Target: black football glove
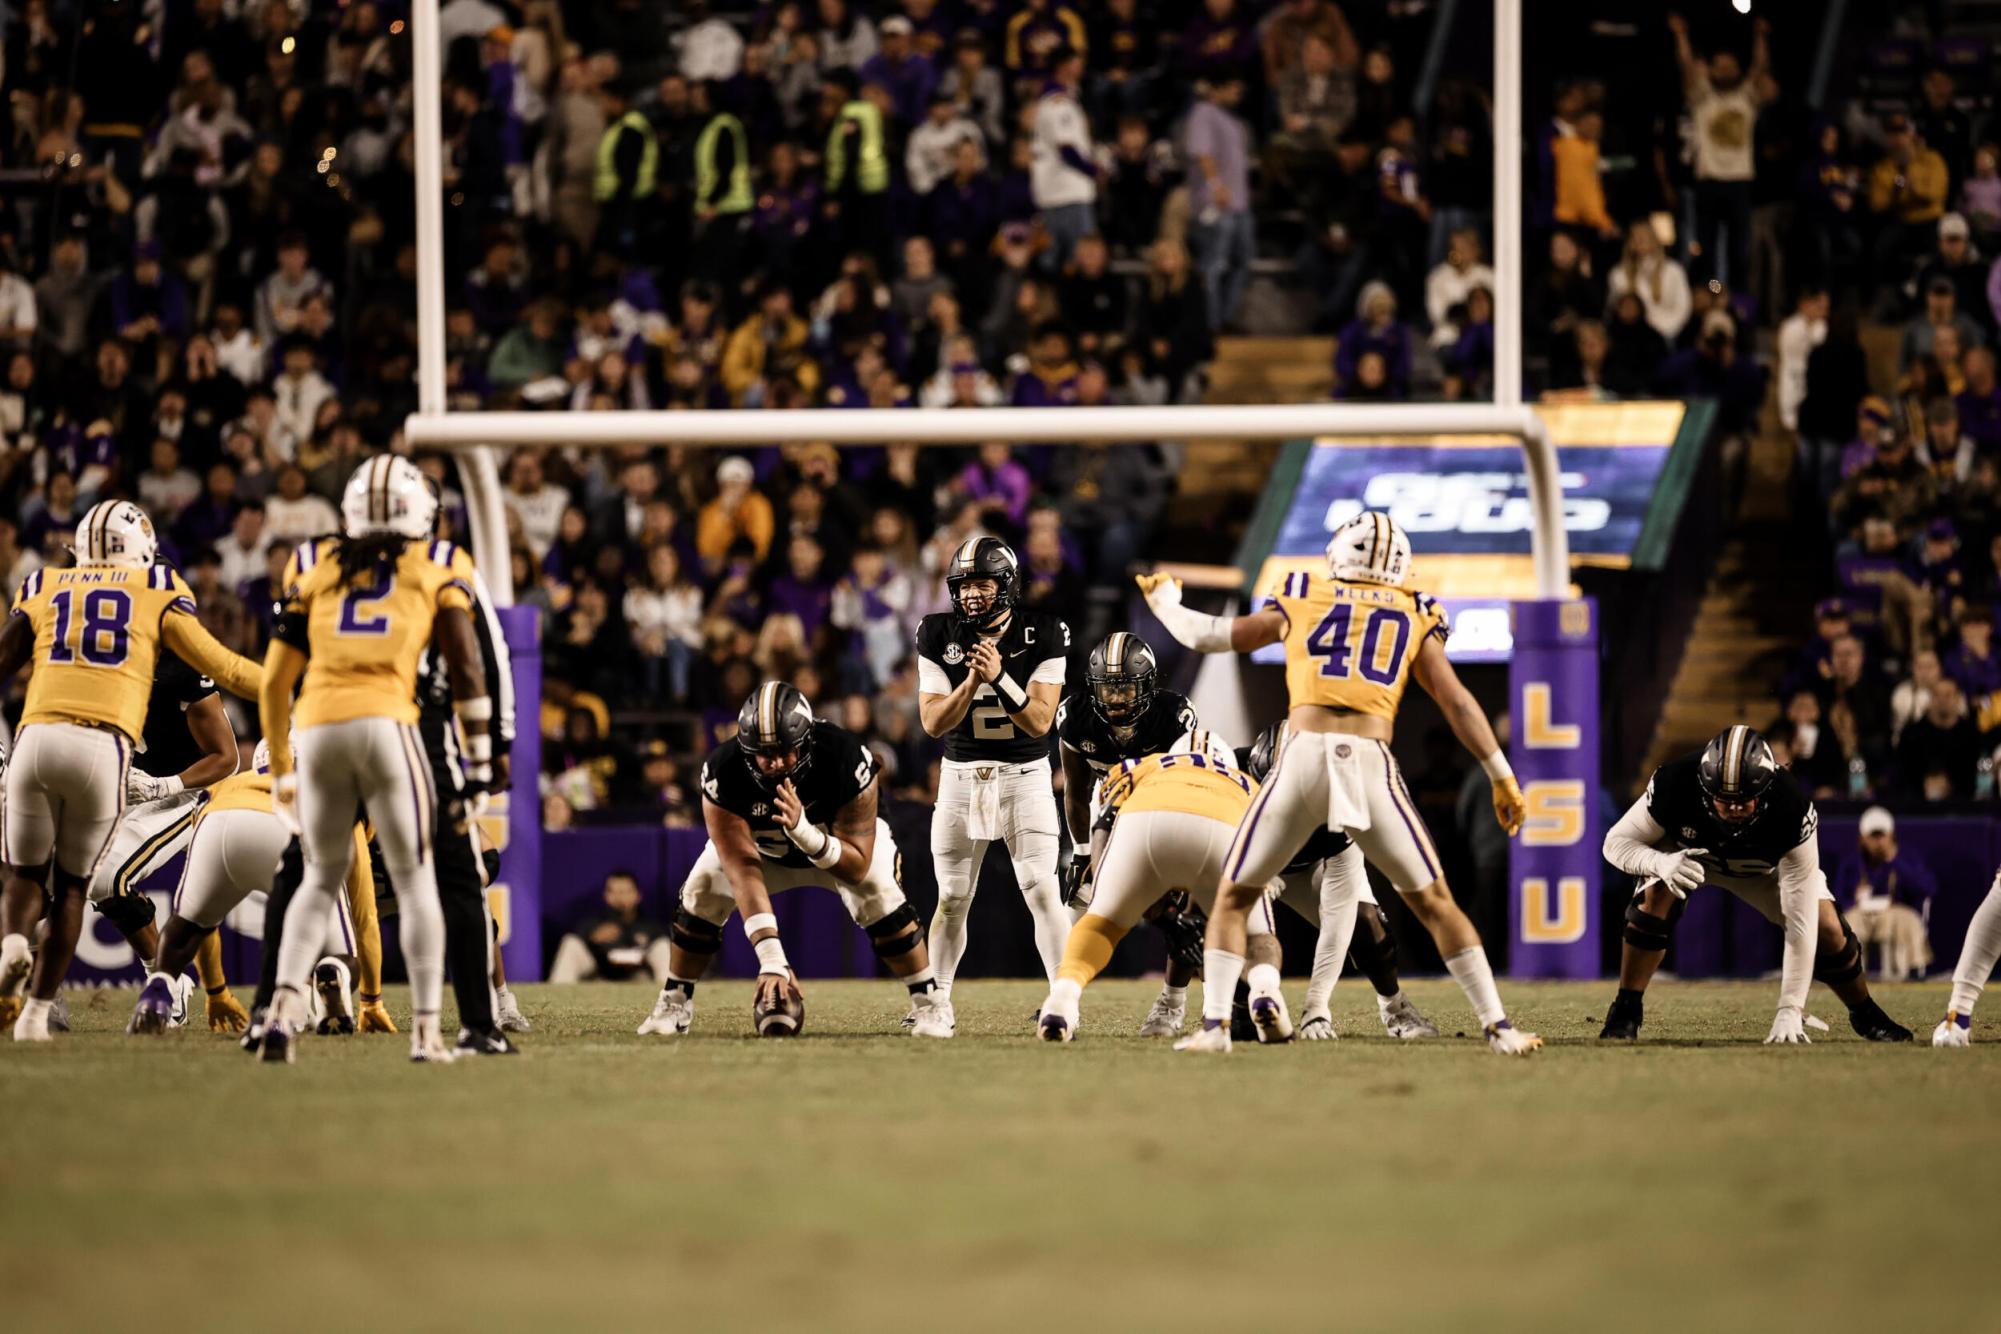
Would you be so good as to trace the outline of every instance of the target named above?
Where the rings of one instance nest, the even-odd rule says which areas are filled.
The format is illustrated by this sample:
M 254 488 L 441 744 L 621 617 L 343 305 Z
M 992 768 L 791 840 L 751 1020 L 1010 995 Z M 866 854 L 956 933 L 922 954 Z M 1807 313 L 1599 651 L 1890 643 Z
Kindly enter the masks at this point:
M 1061 877 L 1061 895 L 1064 906 L 1073 908 L 1081 901 L 1090 882 L 1091 862 L 1088 854 L 1074 854 L 1070 862 L 1064 867 Z
M 1163 901 L 1164 908 L 1154 920 L 1165 937 L 1169 958 L 1197 971 L 1203 967 L 1206 930 L 1206 915 L 1182 893 L 1178 891 Z

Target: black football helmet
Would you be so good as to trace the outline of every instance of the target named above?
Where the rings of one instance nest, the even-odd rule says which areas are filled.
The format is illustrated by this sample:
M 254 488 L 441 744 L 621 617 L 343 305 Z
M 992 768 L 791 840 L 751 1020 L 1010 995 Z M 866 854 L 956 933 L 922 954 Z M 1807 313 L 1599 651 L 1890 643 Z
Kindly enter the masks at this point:
M 766 681 L 745 700 L 739 712 L 737 739 L 746 765 L 756 782 L 767 790 L 774 790 L 782 781 L 798 779 L 810 763 L 814 718 L 809 702 L 799 690 L 783 681 Z M 791 769 L 781 774 L 767 774 L 756 763 L 757 757 L 776 758 L 790 752 L 797 756 Z
M 1699 787 L 1719 818 L 1728 819 L 1718 806 L 1751 804 L 1752 810 L 1733 822 L 1746 822 L 1756 818 L 1758 803 L 1777 777 L 1779 768 L 1769 745 L 1754 728 L 1740 724 L 1731 726 L 1711 739 L 1700 756 L 1697 774 Z
M 1244 771 L 1260 783 L 1264 782 L 1272 769 L 1282 743 L 1285 722 L 1274 722 L 1260 733 L 1249 750 L 1243 766 Z
M 1156 690 L 1158 667 L 1152 648 L 1136 634 L 1121 631 L 1112 633 L 1094 647 L 1089 657 L 1086 677 L 1095 710 L 1103 721 L 1115 727 L 1132 727 L 1146 714 Z
M 1002 623 L 1012 607 L 1018 567 L 1017 557 L 1000 538 L 984 536 L 967 540 L 957 549 L 948 567 L 946 582 L 953 607 L 961 620 L 977 631 L 991 631 Z M 962 585 L 971 579 L 992 579 L 997 587 L 991 603 L 979 616 L 968 615 L 962 604 Z

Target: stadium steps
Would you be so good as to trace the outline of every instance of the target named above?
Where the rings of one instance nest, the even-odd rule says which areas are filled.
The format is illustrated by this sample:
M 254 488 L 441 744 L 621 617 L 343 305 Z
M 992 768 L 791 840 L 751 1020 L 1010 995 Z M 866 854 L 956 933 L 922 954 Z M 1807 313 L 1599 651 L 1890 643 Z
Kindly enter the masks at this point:
M 1205 401 L 1210 404 L 1267 404 L 1327 401 L 1332 391 L 1333 339 L 1310 337 L 1242 336 L 1216 339 L 1217 355 L 1208 368 Z M 1223 493 L 1261 494 L 1277 455 L 1278 443 L 1220 439 L 1189 441 L 1181 482 L 1181 498 L 1213 497 Z
M 1813 588 L 1820 572 L 1815 555 L 1788 541 L 1784 526 L 1756 524 L 1742 527 L 1720 552 L 1656 726 L 1640 779 L 1671 758 L 1696 749 L 1724 727 L 1741 721 L 1766 726 L 1779 714 L 1776 689 L 1799 637 L 1791 632 L 1799 588 Z

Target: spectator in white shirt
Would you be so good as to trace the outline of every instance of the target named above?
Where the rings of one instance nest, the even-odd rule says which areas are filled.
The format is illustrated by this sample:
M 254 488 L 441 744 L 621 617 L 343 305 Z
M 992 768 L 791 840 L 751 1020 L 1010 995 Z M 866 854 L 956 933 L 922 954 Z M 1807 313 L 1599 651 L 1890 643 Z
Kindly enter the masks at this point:
M 1068 263 L 1077 239 L 1096 230 L 1097 171 L 1089 123 L 1077 97 L 1084 64 L 1081 54 L 1066 48 L 1056 53 L 1051 62 L 1052 79 L 1034 111 L 1030 179 L 1031 195 L 1053 244 L 1047 259 L 1059 271 Z
M 1492 292 L 1497 287 L 1493 271 L 1484 261 L 1482 242 L 1477 228 L 1463 228 L 1452 231 L 1447 256 L 1427 277 L 1425 293 L 1426 311 L 1432 326 L 1431 343 L 1435 346 L 1449 346 L 1457 342 L 1459 334 L 1453 312 L 1463 306 L 1469 293 L 1476 287 Z
M 286 344 L 283 354 L 283 371 L 272 384 L 276 416 L 280 424 L 294 441 L 311 441 L 319 409 L 334 395 L 333 386 L 316 370 L 317 357 L 310 343 L 299 339 Z
M 241 308 L 225 301 L 216 306 L 209 338 L 214 348 L 216 363 L 246 386 L 260 384 L 268 374 L 269 347 L 252 326 L 246 324 Z
M 1928 649 L 1911 655 L 1910 677 L 1896 685 L 1891 694 L 1891 742 L 1893 746 L 1900 740 L 1905 726 L 1927 712 L 1930 707 L 1932 692 L 1943 676 L 1940 660 L 1936 652 Z
M 1777 333 L 1778 380 L 1778 409 L 1781 422 L 1788 431 L 1797 431 L 1800 404 L 1804 401 L 1807 390 L 1807 364 L 1813 349 L 1827 338 L 1830 300 L 1825 288 L 1808 284 L 1799 294 L 1795 312 L 1781 324 Z
M 870 19 L 847 0 L 818 0 L 820 56 L 820 66 L 823 71 L 842 69 L 857 71 L 880 50 L 877 31 Z
M 570 503 L 569 491 L 546 480 L 541 454 L 533 451 L 522 451 L 515 454 L 510 464 L 503 500 L 519 527 L 521 536 L 537 561 L 541 560 L 557 536 L 564 508 Z
M 953 174 L 957 145 L 963 141 L 972 143 L 980 156 L 981 171 L 986 168 L 984 139 L 978 126 L 961 112 L 953 98 L 941 90 L 933 95 L 924 121 L 911 132 L 906 151 L 906 173 L 911 190 L 916 195 L 927 196 L 938 183 Z
M 296 544 L 311 538 L 338 532 L 340 524 L 339 516 L 328 499 L 309 492 L 307 474 L 296 464 L 287 464 L 279 471 L 275 493 L 267 500 L 265 510 L 269 541 L 286 541 Z
M 690 81 L 722 81 L 734 78 L 742 68 L 744 44 L 741 36 L 733 25 L 708 13 L 708 0 L 683 0 L 682 6 L 691 23 L 678 40 L 680 71 Z
M 663 669 L 668 690 L 677 702 L 688 699 L 691 668 L 703 645 L 702 591 L 685 577 L 678 552 L 670 542 L 658 542 L 648 549 L 646 580 L 626 592 L 623 609 L 634 646 L 645 656 L 644 668 L 649 692 L 657 696 L 661 690 Z
M 138 488 L 141 501 L 157 526 L 171 526 L 182 511 L 202 495 L 202 486 L 199 476 L 183 465 L 179 445 L 171 439 L 159 438 L 151 446 L 149 467 L 138 478 Z
M 262 502 L 253 500 L 242 504 L 235 517 L 230 532 L 213 544 L 221 563 L 219 578 L 223 586 L 238 590 L 264 572 L 271 539 L 266 531 L 265 510 Z
M 38 326 L 36 294 L 33 287 L 15 271 L 10 245 L 0 244 L 0 346 L 26 349 L 30 344 Z
M 280 237 L 277 243 L 278 268 L 256 289 L 256 325 L 258 338 L 267 346 L 297 328 L 306 298 L 317 294 L 327 297 L 331 305 L 332 289 L 326 279 L 310 266 L 308 244 L 303 234 L 292 232 Z
M 1650 223 L 1642 220 L 1632 223 L 1621 258 L 1608 275 L 1608 297 L 1613 303 L 1630 291 L 1640 298 L 1647 323 L 1672 345 L 1691 317 L 1692 299 L 1687 273 L 1679 263 L 1664 253 Z

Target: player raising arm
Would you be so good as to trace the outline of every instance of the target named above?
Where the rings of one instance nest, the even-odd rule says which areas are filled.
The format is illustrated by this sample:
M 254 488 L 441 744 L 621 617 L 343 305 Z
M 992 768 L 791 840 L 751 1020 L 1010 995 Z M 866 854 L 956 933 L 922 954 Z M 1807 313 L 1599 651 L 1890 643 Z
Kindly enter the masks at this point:
M 35 663 L 13 756 L 6 772 L 5 857 L 11 870 L 0 906 L 0 1001 L 18 997 L 33 967 L 31 994 L 14 1025 L 15 1040 L 47 1041 L 49 1009 L 71 961 L 82 925 L 86 893 L 125 809 L 132 745 L 143 734 L 159 653 L 163 646 L 234 693 L 255 697 L 257 665 L 223 647 L 198 623 L 192 594 L 176 573 L 155 563 L 156 541 L 151 521 L 137 505 L 115 500 L 91 507 L 75 530 L 76 567 L 38 570 L 24 581 L 0 635 L 0 681 Z M 31 961 L 27 934 L 42 911 L 45 892 L 54 894 L 45 949 Z
M 1641 881 L 1625 916 L 1619 988 L 1600 1035 L 1601 1039 L 1635 1039 L 1643 1022 L 1643 996 L 1691 890 L 1713 882 L 1757 910 L 1785 932 L 1779 1004 L 1767 1043 L 1807 1043 L 1804 1006 L 1813 979 L 1824 981 L 1848 1007 L 1853 1030 L 1869 1041 L 1909 1042 L 1914 1035 L 1885 1014 L 1869 994 L 1857 938 L 1838 910 L 1818 862 L 1816 810 L 1792 774 L 1778 766 L 1769 746 L 1754 729 L 1738 724 L 1716 735 L 1703 750 L 1657 769 L 1645 793 L 1606 834 L 1603 847 L 1605 860 Z
M 1446 616 L 1432 598 L 1406 589 L 1412 559 L 1408 539 L 1387 515 L 1367 511 L 1339 527 L 1327 545 L 1328 576 L 1292 573 L 1257 613 L 1237 618 L 1202 615 L 1182 606 L 1178 582 L 1160 574 L 1139 577 L 1150 607 L 1178 642 L 1202 652 L 1249 652 L 1271 644 L 1284 644 L 1290 707 L 1287 733 L 1268 780 L 1250 807 L 1233 844 L 1205 945 L 1204 1030 L 1181 1044 L 1191 1050 L 1226 1050 L 1229 995 L 1244 966 L 1245 918 L 1266 888 L 1322 826 L 1352 836 L 1368 860 L 1386 874 L 1430 934 L 1497 1054 L 1527 1054 L 1541 1039 L 1513 1027 L 1504 1010 L 1478 932 L 1450 895 L 1437 854 L 1388 746 L 1404 688 L 1412 677 L 1437 701 L 1456 737 L 1482 762 L 1492 781 L 1496 817 L 1512 837 L 1525 816 L 1524 799 L 1484 714 L 1445 656 Z

